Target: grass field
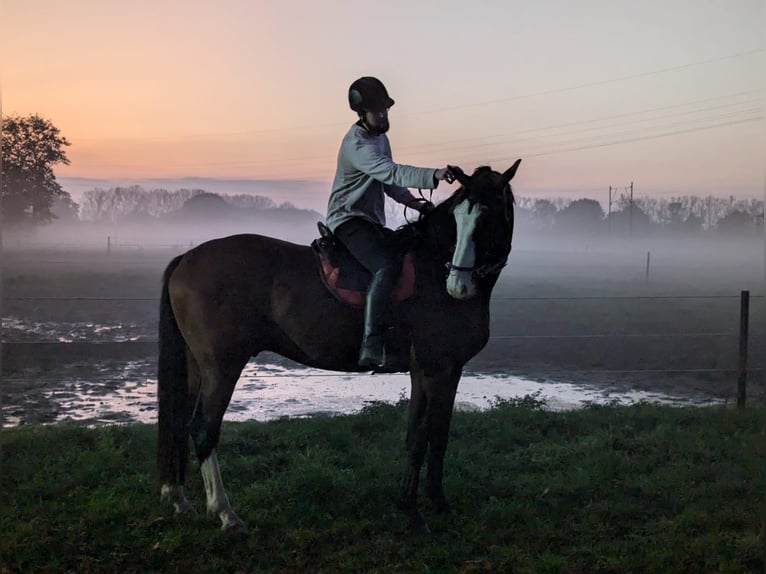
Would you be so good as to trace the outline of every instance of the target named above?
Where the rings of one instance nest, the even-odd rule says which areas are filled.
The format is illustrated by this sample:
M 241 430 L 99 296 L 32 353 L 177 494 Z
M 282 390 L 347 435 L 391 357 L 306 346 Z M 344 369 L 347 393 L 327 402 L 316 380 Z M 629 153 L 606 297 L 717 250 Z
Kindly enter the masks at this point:
M 3 572 L 622 572 L 763 572 L 764 409 L 675 408 L 638 404 L 630 407 L 602 406 L 558 413 L 543 410 L 533 396 L 500 403 L 487 413 L 456 412 L 445 467 L 445 489 L 455 511 L 449 517 L 434 517 L 424 499 L 422 509 L 434 532 L 432 536 L 410 535 L 405 518 L 393 509 L 402 466 L 406 403 L 370 406 L 358 415 L 225 425 L 220 450 L 221 468 L 233 503 L 251 530 L 246 538 L 229 538 L 218 531 L 218 520 L 202 516 L 180 519 L 159 504 L 154 475 L 155 427 L 30 427 L 2 431 L 4 505 L 0 506 Z M 203 488 L 195 463 L 188 491 L 192 504 L 204 514 Z

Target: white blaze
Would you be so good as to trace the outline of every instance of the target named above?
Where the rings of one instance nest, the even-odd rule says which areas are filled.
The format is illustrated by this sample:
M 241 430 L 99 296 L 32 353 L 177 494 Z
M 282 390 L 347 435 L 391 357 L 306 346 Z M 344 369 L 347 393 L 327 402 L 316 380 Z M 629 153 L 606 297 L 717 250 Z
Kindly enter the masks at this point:
M 452 266 L 467 268 L 473 268 L 475 261 L 475 246 L 473 240 L 473 235 L 480 212 L 478 205 L 471 206 L 467 199 L 454 208 L 453 212 L 456 224 L 457 236 L 455 249 L 452 260 Z M 472 270 L 461 271 L 450 270 L 447 280 L 447 289 L 449 294 L 456 299 L 468 299 L 474 296 L 476 292 L 476 288 L 472 275 Z

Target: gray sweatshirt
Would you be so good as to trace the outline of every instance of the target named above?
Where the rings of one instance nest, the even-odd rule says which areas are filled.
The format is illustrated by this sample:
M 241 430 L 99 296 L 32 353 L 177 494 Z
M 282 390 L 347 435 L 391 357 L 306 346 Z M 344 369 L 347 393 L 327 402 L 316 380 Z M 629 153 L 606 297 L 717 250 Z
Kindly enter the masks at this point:
M 434 189 L 438 184 L 434 177 L 436 169 L 416 167 L 393 163 L 389 141 L 385 134 L 377 135 L 371 134 L 359 123 L 353 125 L 344 137 L 338 154 L 337 167 L 327 210 L 326 224 L 333 231 L 341 224 L 355 217 L 360 217 L 381 225 L 385 225 L 384 193 L 396 201 L 405 205 L 415 205 L 415 198 L 407 188 Z

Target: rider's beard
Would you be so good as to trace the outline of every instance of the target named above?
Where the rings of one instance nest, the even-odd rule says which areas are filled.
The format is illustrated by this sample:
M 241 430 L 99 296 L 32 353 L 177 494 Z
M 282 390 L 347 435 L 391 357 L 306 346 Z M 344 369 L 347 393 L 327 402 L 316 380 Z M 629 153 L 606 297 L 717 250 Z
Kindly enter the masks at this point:
M 372 131 L 378 135 L 386 134 L 390 127 L 388 120 L 379 120 L 376 126 L 372 127 Z
M 387 117 L 374 117 L 371 122 L 366 118 L 362 117 L 362 122 L 364 126 L 369 133 L 373 135 L 380 135 L 384 134 L 388 131 L 390 126 L 389 121 Z

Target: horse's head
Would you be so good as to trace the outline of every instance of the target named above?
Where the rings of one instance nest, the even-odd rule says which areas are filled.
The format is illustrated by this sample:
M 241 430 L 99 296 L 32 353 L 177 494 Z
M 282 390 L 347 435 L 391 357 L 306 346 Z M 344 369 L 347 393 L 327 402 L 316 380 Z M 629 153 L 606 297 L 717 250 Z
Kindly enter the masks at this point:
M 520 158 L 508 170 L 501 174 L 486 166 L 478 167 L 470 177 L 459 168 L 449 167 L 462 187 L 451 197 L 452 211 L 456 226 L 456 242 L 451 262 L 447 263 L 448 270 L 447 285 L 448 294 L 457 299 L 470 299 L 477 294 L 477 282 L 481 282 L 485 277 L 491 279 L 493 283 L 500 271 L 505 266 L 511 247 L 514 218 L 513 208 L 514 200 L 510 184 L 520 163 Z

